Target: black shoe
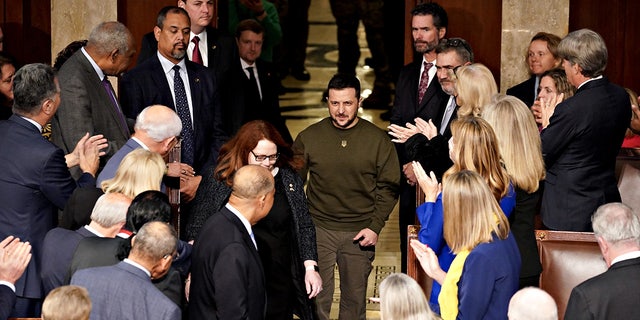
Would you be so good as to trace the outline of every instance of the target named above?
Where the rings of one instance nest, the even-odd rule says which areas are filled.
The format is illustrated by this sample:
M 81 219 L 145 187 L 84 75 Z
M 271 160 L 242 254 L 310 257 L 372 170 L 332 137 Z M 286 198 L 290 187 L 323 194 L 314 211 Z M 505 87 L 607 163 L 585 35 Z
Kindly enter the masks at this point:
M 307 68 L 302 67 L 302 69 L 292 69 L 290 74 L 296 79 L 300 81 L 309 81 L 310 79 L 310 73 L 305 69 Z

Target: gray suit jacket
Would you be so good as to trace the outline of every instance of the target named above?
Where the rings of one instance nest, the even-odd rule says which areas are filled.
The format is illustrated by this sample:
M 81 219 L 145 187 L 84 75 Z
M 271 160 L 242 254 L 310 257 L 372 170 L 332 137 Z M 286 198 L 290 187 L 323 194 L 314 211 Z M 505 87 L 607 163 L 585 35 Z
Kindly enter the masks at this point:
M 123 146 L 129 137 L 129 130 L 123 123 L 115 109 L 108 94 L 90 62 L 79 49 L 73 56 L 69 58 L 61 68 L 58 74 L 61 93 L 61 102 L 55 116 L 52 120 L 52 142 L 61 148 L 66 153 L 71 152 L 80 138 L 87 132 L 91 134 L 102 134 L 109 140 L 109 146 L 107 154 L 101 158 L 101 168 L 112 155 Z M 79 176 L 79 169 L 70 170 L 75 179 Z
M 85 287 L 88 291 L 92 302 L 92 309 L 90 317 L 93 320 L 101 320 L 122 319 L 139 320 L 143 319 L 154 320 L 170 319 L 181 320 L 181 312 L 178 306 L 158 290 L 151 282 L 149 276 L 137 267 L 125 262 L 121 262 L 117 265 L 79 270 L 72 277 L 71 284 Z

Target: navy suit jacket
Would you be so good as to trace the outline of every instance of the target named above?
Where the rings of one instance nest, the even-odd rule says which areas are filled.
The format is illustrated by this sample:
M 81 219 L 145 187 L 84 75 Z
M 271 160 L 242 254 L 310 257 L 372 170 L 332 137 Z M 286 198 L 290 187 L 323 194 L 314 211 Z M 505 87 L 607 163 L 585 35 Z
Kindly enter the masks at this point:
M 63 208 L 71 194 L 77 186 L 95 185 L 95 179 L 88 173 L 83 174 L 78 182 L 74 181 L 66 165 L 63 151 L 42 137 L 40 131 L 30 122 L 14 114 L 7 121 L 0 121 L 0 158 L 0 191 L 0 239 L 12 235 L 29 242 L 32 246 L 32 258 L 23 275 L 16 283 L 16 293 L 17 297 L 39 298 L 43 297 L 40 273 L 43 241 L 47 232 L 57 224 L 57 210 Z
M 432 118 L 434 124 L 439 127 L 442 118 L 443 112 L 450 96 L 442 90 L 436 76 L 432 79 L 423 98 L 422 102 L 418 105 L 418 90 L 422 60 L 421 58 L 419 61 L 411 63 L 403 67 L 400 72 L 396 87 L 396 94 L 392 111 L 391 124 L 396 124 L 404 127 L 407 122 L 412 123 L 417 116 L 427 121 Z M 409 161 L 403 145 L 396 145 L 401 166 Z
M 192 259 L 192 278 L 190 291 L 189 312 L 190 319 L 264 319 L 266 302 L 265 283 L 264 274 L 259 255 L 246 229 L 238 217 L 226 207 L 209 218 L 203 227 L 195 244 Z
M 71 279 L 71 284 L 84 287 L 88 290 L 92 303 L 92 309 L 90 317 L 93 320 L 110 320 L 114 319 L 133 320 L 147 319 L 152 320 L 181 320 L 181 312 L 178 306 L 163 294 L 153 285 L 149 276 L 142 270 L 126 262 L 121 262 L 112 266 L 83 269 L 76 272 Z
M 526 106 L 530 108 L 533 104 L 537 96 L 537 92 L 535 92 L 535 88 L 536 76 L 534 75 L 525 81 L 506 90 L 506 94 L 514 96 L 518 98 L 523 102 L 524 102 Z
M 185 61 L 189 80 L 192 101 L 195 150 L 193 168 L 200 173 L 204 167 L 215 164 L 220 147 L 226 141 L 227 137 L 222 124 L 222 114 L 217 81 L 213 70 L 189 61 Z M 176 110 L 172 94 L 173 88 L 170 88 L 157 54 L 134 68 L 122 77 L 121 86 L 121 102 L 123 110 L 128 118 L 135 118 L 146 107 L 151 105 L 160 104 Z
M 251 101 L 250 94 L 248 90 L 250 83 L 238 57 L 233 63 L 233 67 L 223 76 L 224 82 L 220 84 L 225 128 L 230 135 L 234 135 L 242 125 L 252 120 L 264 120 L 274 125 L 286 142 L 293 143 L 292 137 L 281 114 L 280 109 L 277 85 L 278 81 L 274 72 L 272 64 L 260 59 L 256 60 L 256 66 L 262 94 L 262 101 L 254 104 Z
M 67 284 L 66 278 L 70 264 L 79 242 L 86 237 L 95 237 L 97 236 L 84 227 L 74 231 L 62 228 L 55 228 L 51 230 L 46 234 L 43 245 L 41 275 L 45 296 L 52 290 L 60 286 Z
M 541 132 L 542 150 L 547 170 L 541 209 L 543 223 L 548 227 L 555 230 L 582 231 L 591 231 L 591 215 L 602 204 L 620 201 L 620 196 L 615 175 L 615 167 L 616 159 L 631 117 L 630 100 L 624 89 L 603 78 L 585 83 L 574 95 L 557 106 L 548 127 Z
M 597 276 L 587 280 L 574 288 L 571 293 L 565 314 L 565 319 L 569 320 L 576 319 L 640 319 L 640 310 L 637 305 L 640 301 L 640 290 L 638 290 L 638 283 L 640 283 L 640 258 L 621 261 L 614 264 L 605 272 Z
M 16 301 L 16 296 L 14 292 L 8 286 L 4 285 L 0 285 L 0 320 L 4 320 L 8 318 L 13 308 Z
M 102 181 L 110 179 L 114 177 L 117 170 L 124 157 L 132 151 L 143 147 L 133 139 L 129 139 L 122 148 L 115 153 L 107 162 L 105 166 L 98 176 L 97 178 L 96 185 L 97 188 L 101 188 Z

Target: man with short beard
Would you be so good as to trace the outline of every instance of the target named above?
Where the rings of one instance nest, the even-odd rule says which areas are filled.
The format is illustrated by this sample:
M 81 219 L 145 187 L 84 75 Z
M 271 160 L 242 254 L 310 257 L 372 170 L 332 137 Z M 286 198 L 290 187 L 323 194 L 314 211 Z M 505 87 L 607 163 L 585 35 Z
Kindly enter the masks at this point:
M 435 48 L 446 34 L 448 19 L 446 11 L 436 3 L 425 3 L 417 6 L 412 10 L 412 34 L 416 51 L 424 57 L 419 61 L 411 63 L 403 67 L 398 78 L 394 103 L 391 119 L 391 123 L 404 127 L 408 123 L 414 124 L 414 119 L 419 117 L 427 121 L 431 120 L 435 124 L 439 126 L 442 118 L 442 112 L 450 96 L 441 90 L 440 84 L 436 79 L 436 69 L 435 65 L 436 55 Z M 406 154 L 404 144 L 396 144 L 396 148 L 401 167 L 405 171 L 406 179 L 401 179 L 399 217 L 401 246 L 402 258 L 401 256 L 402 271 L 406 273 L 406 238 L 407 226 L 415 222 L 416 189 L 411 164 Z
M 197 176 L 187 179 L 181 179 L 181 192 L 190 193 L 196 189 L 202 177 L 197 174 L 210 165 L 215 165 L 219 148 L 226 139 L 226 134 L 222 125 L 222 114 L 219 97 L 217 80 L 213 70 L 185 59 L 190 35 L 190 19 L 188 13 L 182 8 L 171 6 L 164 8 L 159 12 L 154 34 L 158 44 L 158 53 L 135 67 L 122 78 L 121 95 L 122 108 L 127 117 L 134 118 L 147 106 L 159 104 L 174 109 L 181 119 L 182 127 L 181 162 L 192 166 Z

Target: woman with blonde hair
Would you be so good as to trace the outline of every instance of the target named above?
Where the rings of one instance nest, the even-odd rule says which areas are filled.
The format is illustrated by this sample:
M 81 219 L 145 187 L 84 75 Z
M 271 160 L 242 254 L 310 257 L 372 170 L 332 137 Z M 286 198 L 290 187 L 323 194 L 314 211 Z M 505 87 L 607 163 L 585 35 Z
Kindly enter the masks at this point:
M 89 223 L 92 209 L 97 199 L 105 193 L 120 193 L 132 199 L 141 192 L 149 190 L 161 190 L 162 181 L 166 168 L 165 162 L 159 154 L 140 148 L 132 151 L 124 157 L 117 169 L 114 178 L 103 181 L 101 185 L 102 189 L 94 188 L 77 188 L 68 201 L 63 211 L 60 226 L 68 229 L 75 230 Z
M 386 277 L 380 284 L 380 304 L 381 320 L 434 320 L 438 319 L 436 315 L 430 309 L 426 298 L 422 289 L 416 281 L 407 275 L 402 273 L 393 273 Z
M 449 141 L 449 155 L 454 165 L 444 173 L 445 185 L 447 176 L 466 170 L 470 170 L 478 173 L 489 187 L 494 200 L 500 202 L 501 211 L 508 216 L 515 206 L 515 194 L 508 175 L 501 162 L 498 141 L 490 125 L 483 119 L 471 116 L 455 119 L 451 126 L 452 137 Z M 421 224 L 421 228 L 419 232 L 419 240 L 429 246 L 436 253 L 441 267 L 446 271 L 455 257 L 445 240 L 443 236 L 444 216 L 443 197 L 445 193 L 441 191 L 435 175 L 432 171 L 429 177 L 419 163 L 414 162 L 413 167 L 417 180 L 425 195 L 425 203 L 415 210 Z M 431 307 L 436 311 L 440 286 L 438 283 L 434 283 L 430 298 Z
M 518 279 L 521 261 L 516 242 L 511 234 L 508 221 L 483 177 L 469 169 L 449 174 L 444 181 L 444 238 L 451 249 L 456 256 L 448 271 L 444 271 L 438 263 L 438 258 L 433 249 L 413 239 L 411 244 L 425 272 L 438 283 L 443 285 L 439 298 L 441 317 L 446 320 L 459 318 L 472 319 L 506 319 L 509 300 L 518 288 Z
M 46 297 L 42 306 L 42 320 L 89 320 L 92 307 L 92 303 L 88 291 L 83 287 L 72 285 L 65 285 L 57 288 L 51 291 Z
M 492 102 L 485 107 L 483 117 L 493 128 L 497 137 L 503 162 L 516 191 L 516 205 L 514 211 L 509 217 L 510 226 L 519 248 L 522 259 L 522 269 L 520 275 L 520 288 L 531 286 L 538 286 L 539 278 L 542 268 L 539 258 L 534 232 L 534 221 L 541 195 L 540 182 L 545 176 L 544 160 L 542 156 L 540 136 L 536 125 L 527 106 L 516 97 L 499 94 L 493 97 Z
M 456 103 L 459 107 L 457 114 L 458 118 L 470 115 L 479 116 L 482 114 L 482 110 L 485 105 L 489 103 L 492 96 L 498 93 L 497 85 L 494 77 L 490 70 L 482 64 L 478 63 L 472 64 L 460 67 L 455 73 L 457 78 L 455 87 L 456 97 Z

